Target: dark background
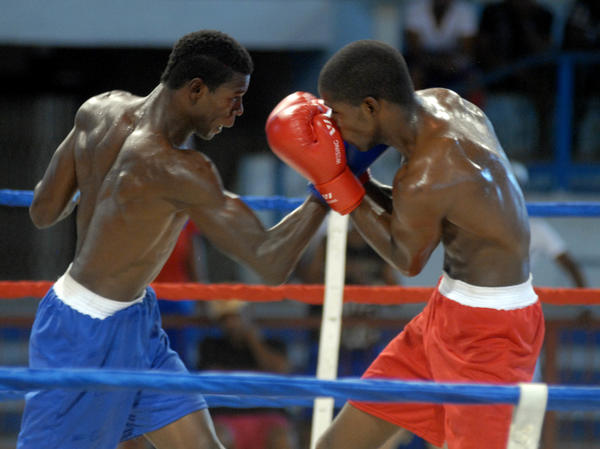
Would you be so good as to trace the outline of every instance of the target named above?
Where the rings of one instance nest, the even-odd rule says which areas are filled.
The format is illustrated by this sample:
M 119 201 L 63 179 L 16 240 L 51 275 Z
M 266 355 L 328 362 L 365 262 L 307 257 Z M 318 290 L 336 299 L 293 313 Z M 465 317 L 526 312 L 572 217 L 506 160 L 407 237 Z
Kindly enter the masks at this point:
M 32 190 L 43 174 L 53 152 L 70 130 L 78 107 L 89 97 L 113 89 L 125 90 L 144 97 L 156 86 L 169 55 L 170 49 L 158 49 L 15 47 L 0 47 L 0 170 L 1 188 Z M 236 120 L 236 125 L 217 136 L 209 144 L 195 138 L 197 148 L 209 156 L 219 169 L 226 188 L 233 191 L 238 160 L 242 154 L 268 151 L 264 130 L 264 123 L 269 113 L 281 98 L 290 93 L 296 79 L 296 68 L 313 60 L 319 53 L 315 51 L 282 52 L 272 51 L 250 51 L 256 67 L 248 91 L 244 98 L 245 113 Z M 29 279 L 54 279 L 62 273 L 73 256 L 75 237 L 74 218 L 70 217 L 57 225 L 45 230 L 38 230 L 32 225 L 26 208 L 0 206 L 0 248 L 3 256 L 0 260 L 0 277 L 6 280 Z M 230 261 L 224 258 L 214 281 L 234 280 Z M 40 260 L 52 260 L 52 266 L 39 266 Z

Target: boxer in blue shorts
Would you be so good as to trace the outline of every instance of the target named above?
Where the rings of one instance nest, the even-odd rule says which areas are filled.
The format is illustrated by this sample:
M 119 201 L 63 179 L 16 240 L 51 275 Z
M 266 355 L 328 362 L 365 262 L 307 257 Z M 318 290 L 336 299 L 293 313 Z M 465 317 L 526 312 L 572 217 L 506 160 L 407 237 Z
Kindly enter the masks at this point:
M 187 373 L 187 370 L 176 352 L 170 349 L 168 339 L 162 328 L 156 297 L 153 290 L 148 286 L 144 295 L 129 302 L 110 300 L 94 293 L 75 281 L 67 271 L 56 283 L 41 302 L 30 340 L 30 368 L 91 367 L 111 369 L 144 370 L 154 369 Z M 30 393 L 21 431 L 21 443 L 28 447 L 116 447 L 120 441 L 139 436 L 207 406 L 202 396 L 185 394 L 180 395 L 130 390 L 109 392 L 100 394 L 94 391 L 47 390 Z M 57 414 L 56 404 L 61 404 Z
M 36 186 L 30 212 L 33 223 L 40 228 L 51 226 L 69 215 L 77 205 L 77 244 L 72 264 L 39 305 L 30 343 L 31 367 L 152 369 L 185 372 L 184 364 L 170 348 L 161 326 L 154 293 L 148 287 L 168 258 L 184 225 L 190 218 L 206 238 L 224 252 L 253 269 L 268 283 L 281 283 L 287 278 L 305 247 L 322 222 L 329 209 L 312 196 L 275 226 L 267 230 L 254 213 L 235 195 L 226 191 L 214 166 L 204 154 L 184 147 L 192 132 L 206 141 L 232 125 L 243 112 L 242 98 L 248 88 L 253 63 L 247 51 L 228 35 L 215 31 L 198 31 L 184 36 L 174 45 L 159 85 L 145 98 L 114 90 L 88 99 L 77 111 L 74 127 L 56 150 L 41 181 Z M 202 396 L 181 396 L 140 391 L 122 392 L 53 390 L 28 394 L 18 444 L 18 449 L 115 449 L 117 443 L 143 434 L 157 449 L 223 449 L 215 434 L 210 416 Z

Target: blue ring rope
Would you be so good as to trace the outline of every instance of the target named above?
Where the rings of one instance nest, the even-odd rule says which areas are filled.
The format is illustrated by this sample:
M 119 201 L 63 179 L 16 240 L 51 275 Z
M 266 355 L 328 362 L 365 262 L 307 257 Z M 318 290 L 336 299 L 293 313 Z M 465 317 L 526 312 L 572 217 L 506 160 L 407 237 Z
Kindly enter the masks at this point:
M 16 390 L 23 390 L 58 388 L 80 390 L 84 389 L 104 390 L 147 389 L 157 391 L 185 393 L 201 393 L 205 395 L 219 395 L 235 404 L 235 397 L 248 397 L 257 403 L 273 400 L 281 402 L 283 398 L 290 398 L 292 405 L 304 404 L 307 398 L 326 397 L 373 402 L 412 402 L 478 404 L 490 404 L 495 403 L 518 404 L 520 389 L 515 385 L 470 384 L 464 383 L 439 383 L 419 381 L 382 380 L 346 378 L 335 380 L 324 380 L 306 376 L 287 376 L 232 372 L 210 372 L 183 374 L 154 371 L 98 370 L 86 369 L 32 369 L 16 367 L 12 368 L 0 368 L 0 387 Z M 547 410 L 591 410 L 600 409 L 600 387 L 583 387 L 549 386 Z
M 600 202 L 591 202 L 576 201 L 572 202 L 535 202 L 526 204 L 529 215 L 534 216 L 565 216 L 596 217 L 600 216 Z M 291 211 L 300 205 L 305 200 L 301 198 L 289 198 L 278 196 L 263 197 L 259 196 L 242 196 L 241 199 L 250 207 L 255 210 L 266 211 Z M 0 205 L 16 207 L 29 207 L 33 198 L 33 191 L 21 190 L 0 189 Z
M 297 407 L 312 408 L 314 404 L 314 399 L 310 398 L 294 397 L 282 397 L 241 395 L 228 395 L 202 394 L 209 407 L 222 407 L 242 409 L 249 408 L 276 408 Z M 27 392 L 22 390 L 14 390 L 0 386 L 0 402 L 19 401 L 23 401 Z M 340 407 L 344 405 L 345 400 L 338 397 L 335 401 L 335 406 Z
M 0 400 L 12 400 L 21 398 L 25 389 L 33 388 L 114 389 L 145 388 L 160 391 L 204 393 L 210 406 L 241 407 L 305 406 L 310 407 L 314 398 L 322 396 L 334 397 L 338 406 L 347 399 L 387 402 L 392 401 L 447 403 L 500 403 L 517 404 L 519 396 L 518 386 L 471 384 L 444 384 L 440 383 L 345 379 L 333 381 L 322 380 L 309 377 L 287 377 L 270 375 L 205 373 L 184 375 L 171 373 L 79 370 L 38 370 L 22 368 L 0 368 Z M 550 386 L 547 410 L 585 410 L 600 409 L 600 387 L 580 387 Z M 527 204 L 528 213 L 533 216 L 600 216 L 600 203 L 590 202 L 540 202 Z M 246 196 L 241 199 L 250 207 L 256 210 L 292 210 L 300 205 L 304 199 L 278 197 L 256 197 Z M 18 207 L 29 207 L 33 198 L 33 191 L 0 189 L 0 205 Z
M 295 407 L 312 408 L 314 404 L 314 399 L 310 398 L 294 397 L 280 397 L 254 396 L 246 395 L 242 396 L 236 395 L 224 395 L 202 394 L 209 407 L 223 407 L 240 409 L 253 408 L 280 408 Z M 5 391 L 0 385 L 0 402 L 19 401 L 23 401 L 27 392 L 23 391 L 7 389 Z M 339 398 L 335 400 L 335 406 L 340 407 L 344 405 L 345 400 Z

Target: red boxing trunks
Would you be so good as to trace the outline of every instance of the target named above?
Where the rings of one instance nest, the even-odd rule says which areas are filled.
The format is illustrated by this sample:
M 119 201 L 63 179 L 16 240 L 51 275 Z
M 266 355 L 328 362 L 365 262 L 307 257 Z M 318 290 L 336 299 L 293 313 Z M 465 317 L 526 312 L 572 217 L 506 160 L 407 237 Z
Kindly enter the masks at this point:
M 393 339 L 366 371 L 362 378 L 390 378 L 406 380 L 427 380 L 447 382 L 514 383 L 531 381 L 544 336 L 544 320 L 541 306 L 532 287 L 531 280 L 522 284 L 503 287 L 479 287 L 451 279 L 445 273 L 424 310 L 409 322 L 402 332 Z M 487 449 L 506 449 L 513 405 L 467 405 L 412 403 L 371 403 L 350 401 L 354 407 L 404 428 L 440 447 L 446 442 L 449 449 L 479 449 L 484 441 Z

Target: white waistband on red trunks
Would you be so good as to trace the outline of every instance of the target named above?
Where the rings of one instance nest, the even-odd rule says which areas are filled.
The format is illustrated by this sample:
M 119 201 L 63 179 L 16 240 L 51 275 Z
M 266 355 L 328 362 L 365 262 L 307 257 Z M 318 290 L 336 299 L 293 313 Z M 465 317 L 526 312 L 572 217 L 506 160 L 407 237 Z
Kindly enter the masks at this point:
M 509 310 L 523 308 L 535 303 L 538 297 L 533 288 L 531 273 L 528 280 L 520 284 L 500 287 L 492 287 L 474 286 L 462 281 L 453 279 L 444 272 L 438 288 L 439 292 L 447 298 L 467 306 L 474 307 L 478 307 L 491 308 L 499 310 Z
M 53 287 L 58 298 L 64 303 L 80 313 L 85 314 L 93 318 L 104 319 L 130 306 L 143 301 L 145 293 L 132 301 L 127 302 L 108 299 L 93 292 L 77 282 L 69 274 L 70 266 L 63 276 L 57 280 Z

